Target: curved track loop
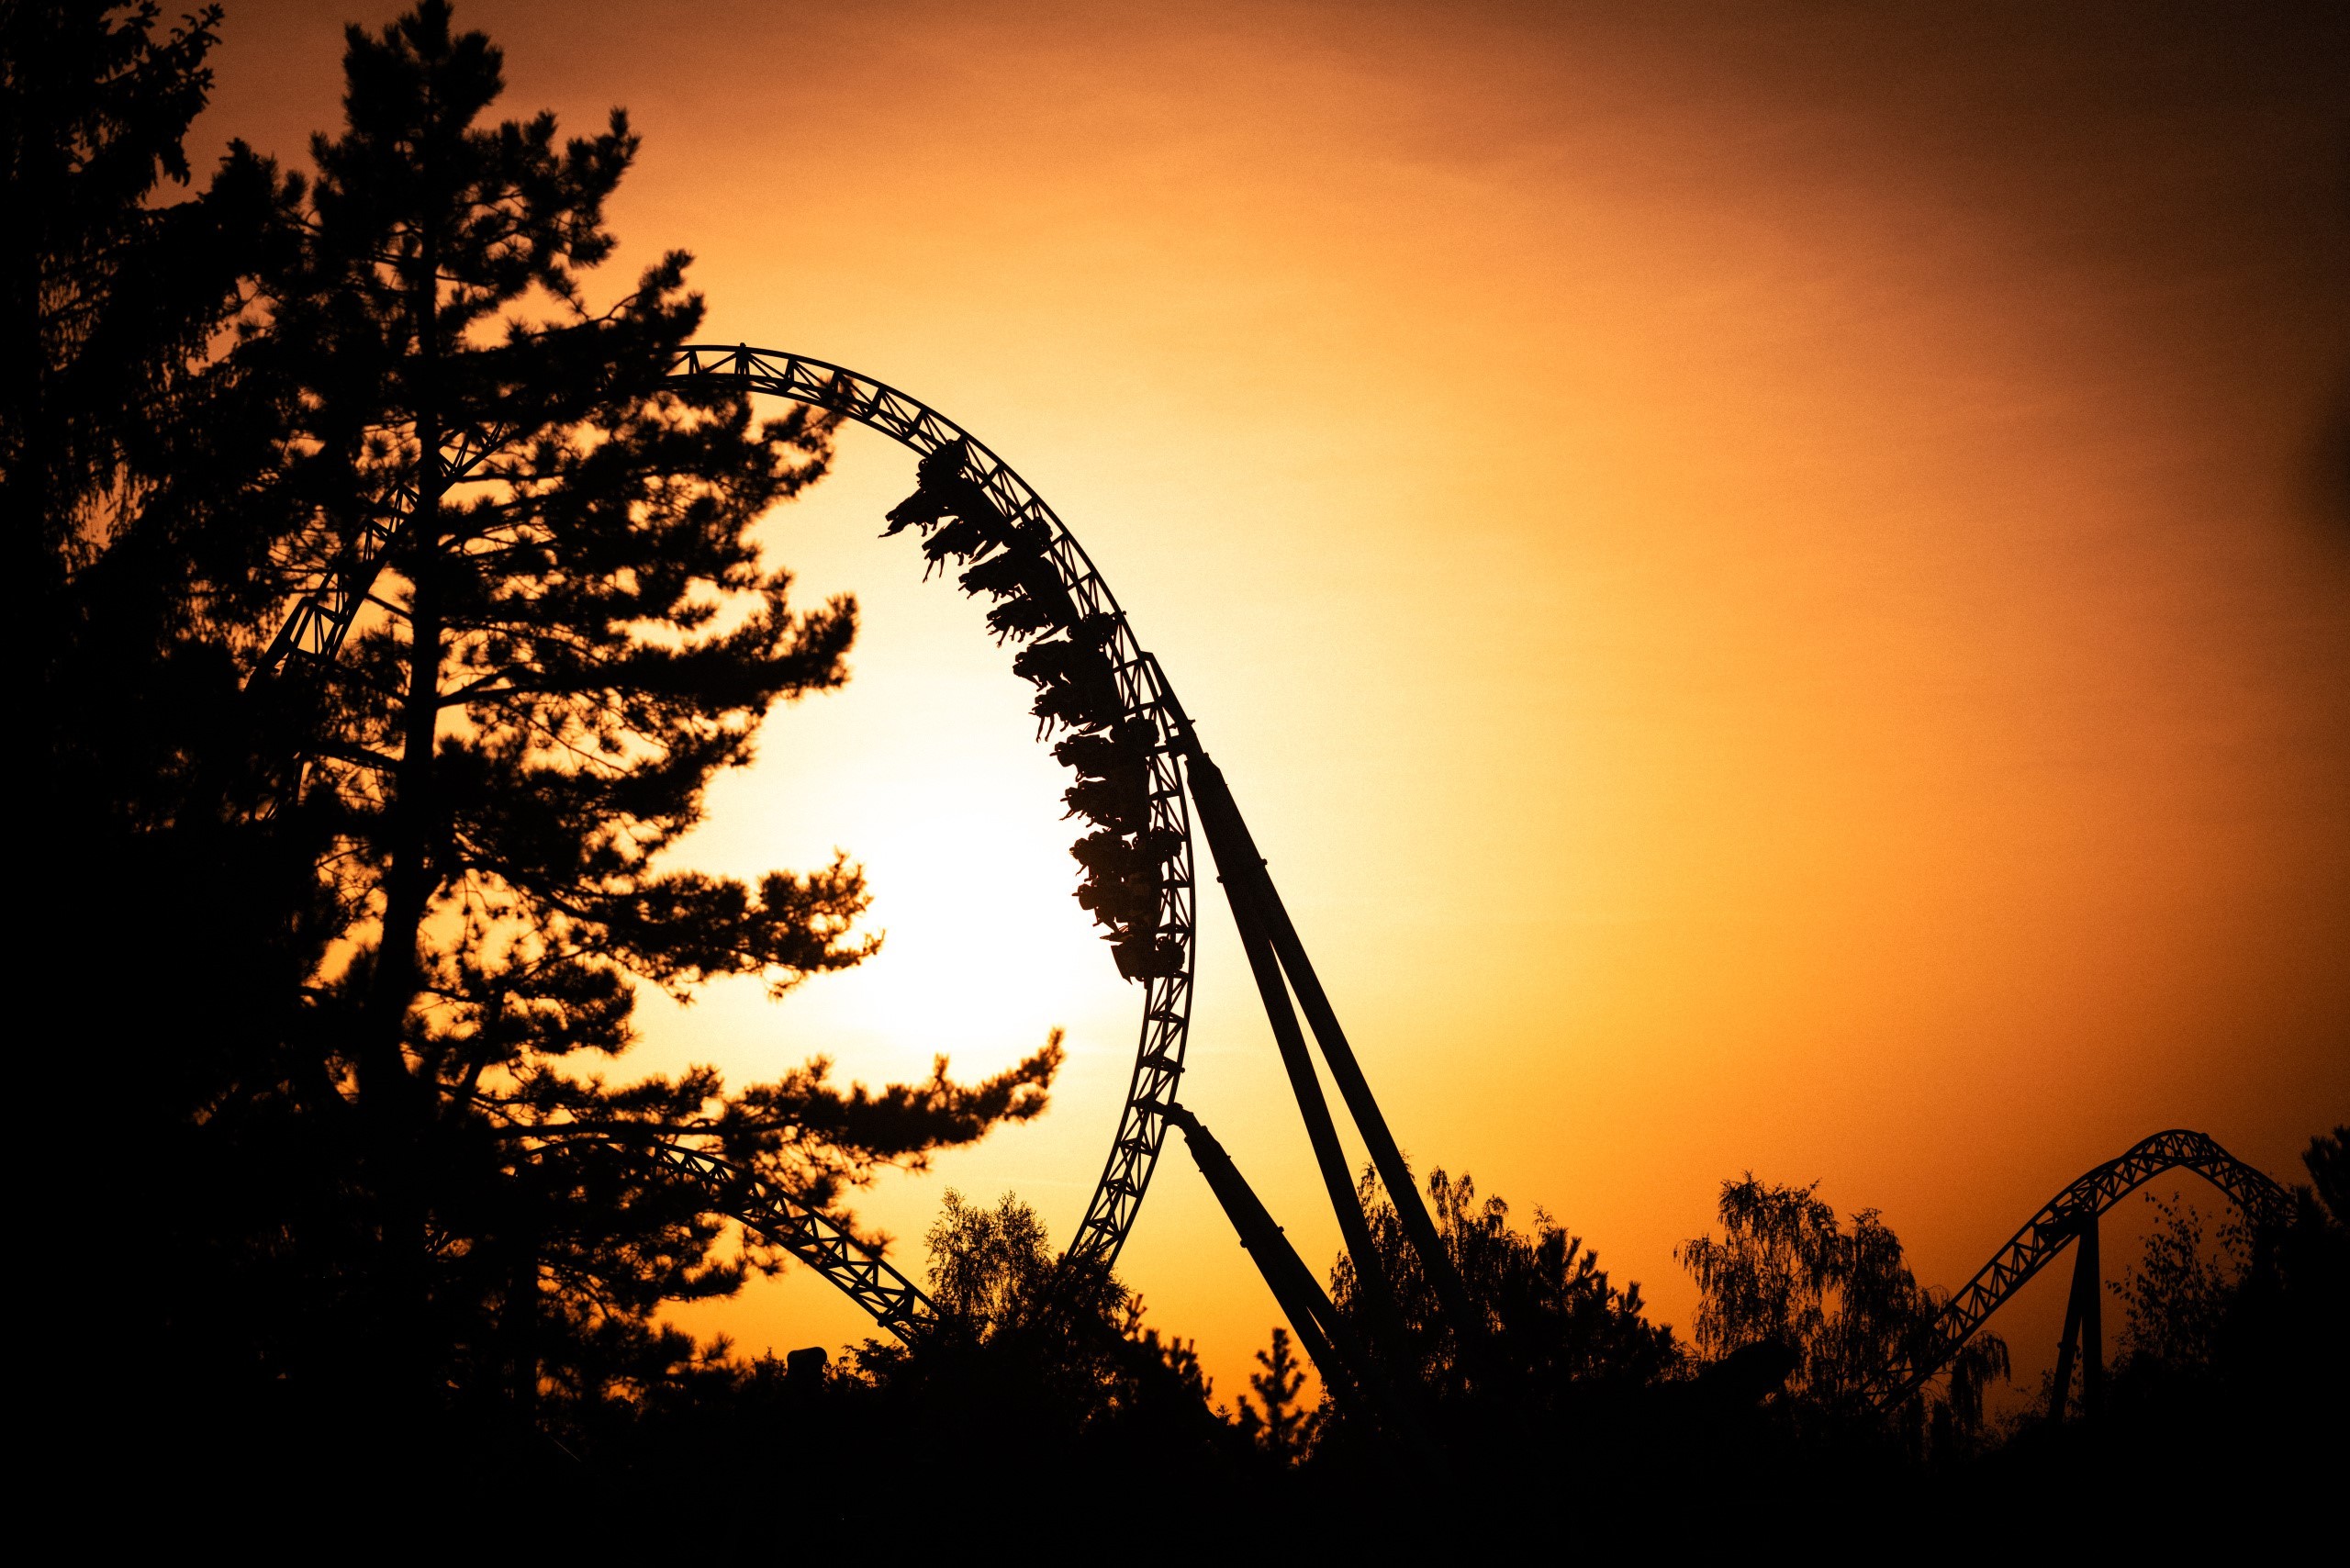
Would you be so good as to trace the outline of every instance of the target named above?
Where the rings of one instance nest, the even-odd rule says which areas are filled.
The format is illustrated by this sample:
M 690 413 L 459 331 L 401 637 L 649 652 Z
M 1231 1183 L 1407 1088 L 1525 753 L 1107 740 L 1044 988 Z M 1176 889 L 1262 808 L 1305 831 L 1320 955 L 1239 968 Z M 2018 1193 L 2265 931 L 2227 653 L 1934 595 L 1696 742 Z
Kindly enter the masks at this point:
M 1156 738 L 1149 761 L 1151 827 L 1170 833 L 1179 846 L 1163 868 L 1157 935 L 1178 945 L 1181 960 L 1169 972 L 1147 978 L 1136 1062 L 1105 1167 L 1069 1252 L 1069 1260 L 1106 1269 L 1113 1264 L 1136 1218 L 1162 1146 L 1187 1044 L 1195 958 L 1194 857 L 1178 745 L 1188 722 L 1155 657 L 1143 649 L 1090 557 L 1047 504 L 1003 461 L 952 420 L 893 387 L 828 363 L 777 351 L 699 345 L 681 349 L 669 369 L 675 380 L 716 383 L 800 402 L 865 424 L 924 456 L 957 441 L 968 443 L 968 471 L 1015 521 L 1040 522 L 1050 531 L 1049 560 L 1081 615 L 1108 615 L 1115 624 L 1110 652 L 1125 718 L 1148 722 Z M 257 665 L 251 681 L 298 676 L 336 657 L 397 544 L 418 496 L 405 486 L 385 497 L 381 512 L 360 525 L 298 601 Z M 874 1284 L 873 1268 L 913 1288 L 840 1235 L 841 1246 L 815 1242 L 793 1251 L 896 1332 L 903 1298 Z M 502 442 L 502 431 L 481 428 L 462 432 L 440 454 L 442 480 L 450 487 L 467 482 Z M 709 1157 L 678 1148 L 676 1167 L 699 1176 Z
M 1930 1347 L 1924 1354 L 1886 1367 L 1874 1395 L 1881 1409 L 1897 1407 L 1944 1367 L 1964 1343 L 2002 1304 L 2101 1215 L 2143 1183 L 2171 1169 L 2188 1168 L 2230 1196 L 2255 1229 L 2282 1222 L 2290 1214 L 2290 1194 L 2269 1176 L 2233 1157 L 2206 1134 L 2176 1128 L 2150 1136 L 2118 1157 L 2086 1172 L 2054 1196 L 1950 1300 L 1935 1322 Z
M 332 558 L 322 566 L 318 582 L 299 599 L 248 678 L 249 684 L 330 662 L 339 653 L 420 496 L 413 484 L 401 484 L 382 498 L 378 512 L 363 518 Z M 468 482 L 481 464 L 502 444 L 508 433 L 494 427 L 471 427 L 455 434 L 440 453 L 442 476 L 447 487 Z
M 632 1137 L 618 1130 L 554 1127 L 533 1130 L 542 1141 L 529 1152 L 538 1159 L 590 1142 L 692 1178 L 708 1193 L 711 1211 L 737 1221 L 827 1278 L 868 1312 L 878 1324 L 910 1344 L 936 1323 L 936 1308 L 926 1294 L 824 1213 L 805 1205 L 748 1169 L 665 1137 Z
M 1069 1253 L 1070 1260 L 1106 1268 L 1113 1264 L 1136 1217 L 1167 1132 L 1164 1110 L 1173 1100 L 1187 1042 L 1195 957 L 1195 896 L 1190 817 L 1178 758 L 1181 730 L 1187 722 L 1155 658 L 1139 645 L 1123 611 L 1086 553 L 1048 505 L 1003 460 L 953 421 L 895 388 L 825 362 L 765 349 L 690 346 L 681 351 L 671 373 L 677 377 L 720 379 L 836 413 L 880 431 L 923 456 L 957 441 L 968 442 L 968 471 L 1014 521 L 1040 522 L 1050 532 L 1049 560 L 1081 615 L 1107 614 L 1116 628 L 1109 648 L 1125 717 L 1148 722 L 1156 738 L 1150 759 L 1151 827 L 1171 832 L 1180 846 L 1164 868 L 1157 933 L 1178 943 L 1182 957 L 1172 973 L 1147 979 L 1136 1065 L 1110 1155 Z

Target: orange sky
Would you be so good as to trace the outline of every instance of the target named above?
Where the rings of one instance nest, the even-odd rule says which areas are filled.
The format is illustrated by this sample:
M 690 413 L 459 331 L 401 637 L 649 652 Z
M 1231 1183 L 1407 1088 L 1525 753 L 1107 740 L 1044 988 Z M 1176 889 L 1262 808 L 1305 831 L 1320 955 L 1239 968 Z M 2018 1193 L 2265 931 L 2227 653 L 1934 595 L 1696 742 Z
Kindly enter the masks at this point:
M 656 248 L 692 250 L 715 338 L 813 353 L 907 387 L 974 430 L 1039 487 L 1088 545 L 1223 762 L 1407 1150 L 1565 1219 L 1683 1327 L 1693 1301 L 1670 1249 L 1707 1226 L 1718 1180 L 1748 1169 L 1886 1214 L 1926 1281 L 1955 1286 L 2065 1179 L 2160 1126 L 2193 1126 L 2282 1177 L 2311 1131 L 2350 1115 L 2350 44 L 2340 10 L 1971 6 L 1961 19 L 1862 6 L 1172 6 L 461 4 L 507 48 L 510 114 L 553 106 L 578 130 L 625 103 L 646 149 L 618 205 L 614 289 Z M 693 854 L 714 869 L 812 864 L 842 844 L 869 867 L 884 956 L 777 1004 L 727 984 L 685 1013 L 648 1003 L 646 1068 L 711 1059 L 748 1080 L 822 1050 L 864 1079 L 918 1073 L 939 1047 L 976 1075 L 1068 1025 L 1073 1055 L 1050 1115 L 863 1201 L 912 1261 L 942 1187 L 1022 1193 L 1066 1236 L 1096 1177 L 1132 1058 L 1136 1007 L 1074 904 L 1055 768 L 975 605 L 919 578 L 918 553 L 872 537 L 912 458 L 857 431 L 833 480 L 771 526 L 809 595 L 855 590 L 867 616 L 851 689 L 777 716 L 758 767 L 725 783 Z M 1211 909 L 1186 1091 L 1313 1260 L 1337 1240 L 1236 942 Z M 1171 1148 L 1123 1265 L 1163 1325 L 1196 1336 L 1227 1397 L 1277 1315 L 1185 1155 Z M 241 135 L 291 160 L 336 111 L 340 22 L 389 18 L 343 4 L 231 4 L 207 139 Z M 692 1318 L 758 1350 L 861 1337 L 856 1311 L 802 1271 Z M 2001 1322 L 2034 1375 L 2055 1335 L 2060 1280 Z

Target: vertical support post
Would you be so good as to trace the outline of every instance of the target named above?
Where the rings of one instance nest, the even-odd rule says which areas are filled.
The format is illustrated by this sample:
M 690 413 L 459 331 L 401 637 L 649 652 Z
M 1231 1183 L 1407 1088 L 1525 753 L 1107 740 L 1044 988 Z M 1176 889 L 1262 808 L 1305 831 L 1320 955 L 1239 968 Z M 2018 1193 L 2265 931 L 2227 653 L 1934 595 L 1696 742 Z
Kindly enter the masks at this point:
M 2062 1422 L 2068 1406 L 2073 1373 L 2077 1361 L 2082 1373 L 2082 1406 L 2085 1417 L 2093 1417 L 2101 1410 L 2103 1389 L 2101 1316 L 2101 1281 L 2098 1243 L 2098 1217 L 2093 1207 L 2072 1216 L 2076 1259 L 2057 1363 L 2053 1373 L 2050 1420 Z
M 2081 1222 L 2076 1273 L 2076 1290 L 2080 1298 L 2080 1329 L 2084 1415 L 2088 1420 L 2095 1421 L 2102 1413 L 2104 1390 L 2103 1339 L 2101 1322 L 2102 1281 L 2099 1250 L 2099 1216 L 2092 1208 Z
M 2052 1423 L 2061 1423 L 2066 1415 L 2080 1333 L 2080 1308 L 2076 1261 L 2076 1277 L 2069 1291 L 2066 1314 L 2058 1349 L 2058 1356 L 2052 1381 L 2052 1390 L 2048 1417 Z

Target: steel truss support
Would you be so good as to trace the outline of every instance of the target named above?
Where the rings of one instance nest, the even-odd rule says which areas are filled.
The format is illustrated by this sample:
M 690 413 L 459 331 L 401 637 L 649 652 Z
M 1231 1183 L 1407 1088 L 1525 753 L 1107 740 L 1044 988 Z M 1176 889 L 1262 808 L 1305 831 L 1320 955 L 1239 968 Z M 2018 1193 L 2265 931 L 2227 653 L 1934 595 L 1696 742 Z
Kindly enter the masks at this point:
M 612 1150 L 653 1168 L 682 1174 L 702 1189 L 711 1213 L 732 1218 L 767 1241 L 780 1247 L 850 1296 L 883 1327 L 910 1344 L 924 1336 L 937 1321 L 935 1305 L 924 1292 L 831 1216 L 810 1206 L 745 1168 L 668 1137 L 628 1128 L 556 1126 L 533 1130 L 530 1156 L 541 1161 L 587 1148 Z
M 2266 1174 L 2235 1158 L 2205 1134 L 2173 1128 L 2147 1137 L 2122 1154 L 2086 1172 L 2049 1201 L 1943 1307 L 1924 1350 L 1891 1363 L 1876 1378 L 1872 1394 L 1880 1410 L 1896 1408 L 1941 1371 L 1998 1307 L 2070 1245 L 2080 1242 L 2065 1339 L 2084 1355 L 2085 1400 L 2102 1402 L 2103 1376 L 2097 1219 L 2144 1182 L 2175 1168 L 2194 1170 L 2232 1199 L 2259 1235 L 2266 1235 L 2288 1218 L 2291 1200 L 2286 1190 Z M 2073 1368 L 2061 1350 L 2056 1398 L 2060 1408 Z

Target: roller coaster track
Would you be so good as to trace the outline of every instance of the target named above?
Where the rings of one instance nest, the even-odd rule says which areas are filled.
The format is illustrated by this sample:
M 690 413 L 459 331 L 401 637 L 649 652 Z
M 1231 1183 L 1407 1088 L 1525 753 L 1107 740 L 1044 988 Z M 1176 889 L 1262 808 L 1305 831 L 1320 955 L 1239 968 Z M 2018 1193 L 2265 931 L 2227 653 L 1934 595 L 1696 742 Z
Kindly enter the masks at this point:
M 667 369 L 671 383 L 776 396 L 862 423 L 924 456 L 959 447 L 961 477 L 979 486 L 1005 521 L 1046 539 L 1045 558 L 1079 619 L 1111 628 L 1104 650 L 1116 687 L 1121 725 L 1147 725 L 1148 841 L 1166 846 L 1157 868 L 1155 928 L 1147 933 L 1142 1021 L 1136 1061 L 1108 1158 L 1065 1261 L 1083 1269 L 1112 1268 L 1134 1226 L 1170 1125 L 1182 1126 L 1196 1152 L 1230 1164 L 1194 1117 L 1177 1113 L 1175 1096 L 1187 1045 L 1196 954 L 1196 878 L 1191 819 L 1195 804 L 1338 1221 L 1373 1316 L 1393 1315 L 1351 1175 L 1306 1045 L 1309 1028 L 1471 1367 L 1479 1363 L 1484 1330 L 1417 1192 L 1415 1182 L 1228 788 L 1153 657 L 1141 645 L 1092 561 L 1044 498 L 990 449 L 932 408 L 883 383 L 807 355 L 701 344 L 679 349 Z M 254 680 L 296 678 L 334 658 L 367 606 L 375 579 L 398 550 L 419 491 L 406 487 L 386 497 L 382 516 L 357 529 L 303 596 L 254 671 Z M 929 1310 L 917 1290 L 858 1247 L 839 1226 L 765 1188 L 756 1215 L 735 1216 L 787 1248 L 903 1337 Z M 1306 1292 L 1290 1289 L 1304 1265 L 1253 1202 L 1227 1211 L 1302 1336 L 1320 1316 Z M 468 430 L 437 454 L 442 487 L 467 481 L 502 442 L 500 431 Z M 1328 1316 L 1326 1374 L 1334 1384 L 1362 1385 L 1344 1370 L 1365 1360 L 1347 1324 Z M 688 1148 L 656 1155 L 724 1196 L 742 1174 Z M 1236 1170 L 1217 1195 L 1242 1190 Z
M 735 1220 L 764 1239 L 780 1247 L 826 1278 L 864 1308 L 878 1325 L 911 1343 L 936 1323 L 936 1308 L 927 1294 L 826 1214 L 803 1204 L 752 1170 L 669 1137 L 636 1135 L 626 1129 L 554 1126 L 532 1130 L 532 1157 L 541 1160 L 590 1145 L 607 1148 L 657 1170 L 684 1175 L 702 1190 L 711 1212 Z
M 1942 1369 L 2001 1305 L 2066 1248 L 2078 1242 L 2087 1269 L 2087 1294 L 2076 1285 L 2061 1369 L 2069 1378 L 2072 1341 L 2085 1315 L 2095 1340 L 2096 1230 L 2098 1218 L 2144 1182 L 2174 1168 L 2192 1170 L 2231 1197 L 2256 1232 L 2284 1222 L 2291 1211 L 2288 1191 L 2265 1173 L 2236 1159 L 2206 1134 L 2174 1128 L 2152 1136 L 2075 1180 L 2044 1204 L 1943 1307 L 1920 1350 L 1886 1367 L 1874 1384 L 1873 1396 L 1881 1410 L 1897 1408 Z
M 376 510 L 364 514 L 319 573 L 315 585 L 299 598 L 260 659 L 248 683 L 282 677 L 330 662 L 340 652 L 418 500 L 420 492 L 412 482 L 397 485 L 381 498 Z M 494 427 L 475 426 L 461 431 L 444 445 L 440 454 L 440 477 L 446 486 L 464 483 L 502 443 L 503 432 Z
M 925 456 L 958 441 L 968 447 L 966 470 L 1014 521 L 1039 523 L 1049 531 L 1048 560 L 1080 614 L 1107 616 L 1115 628 L 1109 648 L 1125 718 L 1147 722 L 1157 740 L 1149 758 L 1151 828 L 1167 832 L 1177 847 L 1162 868 L 1157 932 L 1180 948 L 1180 962 L 1146 979 L 1140 1040 L 1132 1078 L 1104 1169 L 1069 1250 L 1070 1259 L 1106 1268 L 1113 1264 L 1133 1226 L 1166 1136 L 1165 1108 L 1172 1103 L 1187 1045 L 1194 960 L 1195 899 L 1191 825 L 1178 748 L 1190 728 L 1154 657 L 1143 649 L 1093 562 L 1047 503 L 990 448 L 936 410 L 888 385 L 807 356 L 736 347 L 693 346 L 679 351 L 669 369 L 673 382 L 711 384 L 791 399 L 862 423 Z M 334 659 L 362 615 L 377 579 L 397 552 L 419 491 L 408 484 L 384 497 L 379 514 L 364 521 L 300 597 L 260 661 L 252 679 L 297 678 Z M 786 1225 L 769 1232 L 894 1331 L 912 1319 L 901 1291 L 875 1284 L 875 1263 L 818 1215 L 799 1230 Z M 440 477 L 447 486 L 464 482 L 500 444 L 500 431 L 467 430 L 440 453 Z M 708 1158 L 677 1148 L 673 1164 L 699 1177 Z
M 1181 958 L 1173 972 L 1147 977 L 1136 1064 L 1105 1167 L 1069 1252 L 1069 1258 L 1105 1268 L 1113 1264 L 1133 1226 L 1166 1136 L 1165 1109 L 1173 1100 L 1187 1045 L 1194 965 L 1195 907 L 1191 825 L 1179 756 L 1187 722 L 1155 658 L 1140 646 L 1122 609 L 1081 545 L 1046 502 L 990 449 L 937 411 L 889 386 L 825 362 L 771 351 L 690 346 L 681 351 L 671 369 L 673 379 L 718 381 L 822 409 L 874 429 L 924 456 L 960 441 L 969 453 L 964 469 L 1015 523 L 1040 523 L 1050 532 L 1047 558 L 1081 616 L 1107 615 L 1114 629 L 1109 650 L 1125 718 L 1147 722 L 1156 739 L 1150 756 L 1150 827 L 1167 832 L 1178 846 L 1163 868 L 1157 934 L 1180 945 Z

